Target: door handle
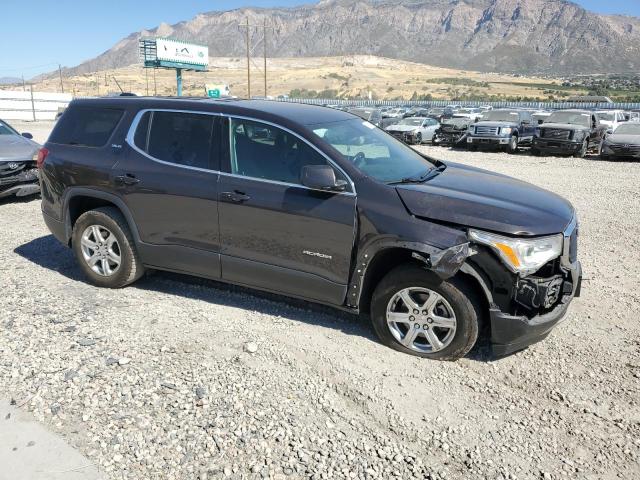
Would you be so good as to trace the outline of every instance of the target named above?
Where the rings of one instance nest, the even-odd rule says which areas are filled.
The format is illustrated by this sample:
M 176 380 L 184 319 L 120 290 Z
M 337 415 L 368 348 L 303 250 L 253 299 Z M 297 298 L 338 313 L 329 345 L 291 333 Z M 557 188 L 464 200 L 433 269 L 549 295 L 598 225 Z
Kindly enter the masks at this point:
M 232 192 L 222 192 L 220 195 L 221 200 L 226 201 L 237 203 L 242 203 L 246 201 L 250 200 L 251 197 L 243 192 L 236 190 Z
M 131 174 L 127 174 L 123 175 L 117 176 L 114 179 L 117 184 L 126 185 L 134 185 L 140 182 L 140 180 L 133 175 Z

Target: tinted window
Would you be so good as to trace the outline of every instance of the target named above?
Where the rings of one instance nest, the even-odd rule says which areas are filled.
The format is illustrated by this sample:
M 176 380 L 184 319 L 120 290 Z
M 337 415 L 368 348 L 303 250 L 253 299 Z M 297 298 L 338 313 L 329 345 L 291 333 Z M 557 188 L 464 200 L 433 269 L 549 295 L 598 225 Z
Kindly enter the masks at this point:
M 84 107 L 71 107 L 66 110 L 64 115 L 60 119 L 49 140 L 53 143 L 83 146 L 94 147 L 100 147 L 105 145 L 111 136 L 123 114 L 123 110 L 110 108 Z
M 137 147 L 146 152 L 148 148 L 148 144 L 147 144 L 149 124 L 151 112 L 146 112 L 141 118 L 138 124 L 135 135 L 134 139 L 134 143 Z
M 273 126 L 252 121 L 231 119 L 230 126 L 231 173 L 251 177 L 296 184 L 300 184 L 301 170 L 304 165 L 327 165 L 326 159 L 308 144 L 292 134 Z M 336 171 L 336 178 L 343 179 L 340 174 Z
M 208 169 L 210 168 L 210 159 L 211 143 L 213 132 L 213 116 L 209 115 L 171 112 L 152 112 L 147 151 L 149 155 L 160 160 L 180 165 Z

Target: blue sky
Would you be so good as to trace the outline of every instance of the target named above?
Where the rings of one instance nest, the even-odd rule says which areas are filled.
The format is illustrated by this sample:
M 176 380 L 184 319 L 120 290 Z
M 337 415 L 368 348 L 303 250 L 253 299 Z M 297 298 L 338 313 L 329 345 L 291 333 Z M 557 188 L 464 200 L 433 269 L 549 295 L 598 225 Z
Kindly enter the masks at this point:
M 0 52 L 0 76 L 30 77 L 56 68 L 59 62 L 64 66 L 74 66 L 105 51 L 121 38 L 135 31 L 156 26 L 161 22 L 174 23 L 191 18 L 198 13 L 215 10 L 226 10 L 249 5 L 265 7 L 272 6 L 288 6 L 313 2 L 296 0 L 228 0 L 223 2 L 210 0 L 110 0 L 104 1 L 86 0 L 0 0 L 0 33 L 5 43 Z M 619 13 L 640 16 L 640 0 L 577 0 L 578 3 L 591 10 L 607 13 Z

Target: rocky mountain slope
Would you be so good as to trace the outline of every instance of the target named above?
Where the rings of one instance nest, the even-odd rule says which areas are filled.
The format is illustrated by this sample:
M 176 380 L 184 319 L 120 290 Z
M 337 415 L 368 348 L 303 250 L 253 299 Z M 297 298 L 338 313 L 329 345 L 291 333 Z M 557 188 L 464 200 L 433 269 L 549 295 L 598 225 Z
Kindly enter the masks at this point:
M 152 30 L 133 33 L 99 56 L 68 71 L 72 74 L 122 67 L 137 62 L 137 41 L 142 36 L 168 36 L 208 44 L 211 56 L 239 56 L 245 53 L 243 30 L 238 26 L 248 18 L 251 24 L 262 24 L 265 19 L 274 28 L 267 33 L 269 55 L 282 57 L 368 54 L 415 61 L 441 66 L 483 71 L 535 73 L 555 73 L 626 72 L 640 69 L 640 18 L 594 14 L 566 0 L 323 0 L 318 3 L 292 8 L 248 8 L 199 14 L 191 20 L 172 25 L 163 24 Z M 261 29 L 253 28 L 252 41 L 256 45 L 262 37 Z

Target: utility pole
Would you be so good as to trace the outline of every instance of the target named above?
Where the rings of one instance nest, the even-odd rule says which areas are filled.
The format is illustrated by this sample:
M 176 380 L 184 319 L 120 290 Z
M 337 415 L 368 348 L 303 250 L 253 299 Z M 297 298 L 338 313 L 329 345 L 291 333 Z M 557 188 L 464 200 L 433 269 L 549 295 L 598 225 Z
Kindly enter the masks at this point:
M 24 76 L 24 74 L 22 74 L 22 81 L 23 91 L 26 91 L 25 81 Z
M 247 65 L 247 98 L 250 99 L 251 97 L 251 81 L 250 60 L 251 55 L 250 52 L 250 32 L 249 28 L 250 28 L 248 16 L 246 18 L 246 43 Z
M 266 100 L 267 98 L 267 21 L 265 16 L 263 27 L 263 34 L 264 68 L 264 94 Z
M 157 96 L 157 91 L 156 74 L 156 69 L 154 66 L 153 71 L 153 76 L 154 92 L 154 96 Z
M 59 63 L 59 73 L 60 83 L 61 93 L 64 93 L 64 89 L 62 77 L 61 65 Z

